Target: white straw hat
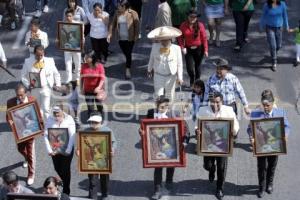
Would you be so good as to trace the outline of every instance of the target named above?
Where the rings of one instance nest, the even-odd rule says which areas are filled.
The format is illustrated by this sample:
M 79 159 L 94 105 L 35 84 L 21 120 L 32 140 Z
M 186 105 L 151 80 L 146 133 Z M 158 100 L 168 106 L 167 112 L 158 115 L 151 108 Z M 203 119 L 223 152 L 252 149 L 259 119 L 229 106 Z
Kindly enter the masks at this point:
M 148 33 L 147 37 L 150 39 L 159 40 L 165 40 L 174 38 L 178 37 L 183 34 L 182 33 L 179 29 L 169 26 L 161 26 L 163 27 L 159 27 L 153 30 L 149 33 Z

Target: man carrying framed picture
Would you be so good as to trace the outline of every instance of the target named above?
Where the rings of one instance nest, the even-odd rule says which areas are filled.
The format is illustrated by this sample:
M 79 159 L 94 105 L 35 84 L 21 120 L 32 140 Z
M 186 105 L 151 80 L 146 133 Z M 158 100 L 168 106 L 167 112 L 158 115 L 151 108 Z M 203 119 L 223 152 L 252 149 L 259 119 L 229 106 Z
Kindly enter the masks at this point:
M 71 162 L 73 157 L 75 137 L 76 132 L 76 128 L 74 120 L 71 116 L 64 112 L 63 113 L 63 109 L 59 106 L 57 105 L 52 108 L 52 111 L 53 115 L 49 116 L 49 117 L 46 122 L 45 127 L 44 139 L 49 156 L 51 156 L 54 166 L 55 170 L 58 174 L 62 180 L 63 184 L 63 193 L 69 195 L 70 193 L 71 168 Z M 67 149 L 63 152 L 58 152 L 53 149 L 50 145 L 48 137 L 48 128 L 68 128 L 68 135 L 69 137 Z
M 212 94 L 209 100 L 209 105 L 204 107 L 200 107 L 199 112 L 198 110 L 197 117 L 199 121 L 202 118 L 227 118 L 233 120 L 233 132 L 231 137 L 237 134 L 239 128 L 239 124 L 234 111 L 232 107 L 223 105 L 223 96 L 220 92 L 216 92 Z M 224 190 L 224 186 L 226 175 L 228 158 L 224 156 L 204 156 L 204 169 L 209 171 L 209 182 L 213 182 L 215 178 L 215 172 L 217 166 L 217 185 L 216 196 L 218 200 L 222 200 L 224 195 L 223 190 Z M 202 134 L 200 129 L 196 126 L 196 131 L 197 139 Z
M 261 156 L 257 157 L 257 167 L 258 175 L 259 189 L 257 195 L 260 198 L 264 197 L 265 191 L 270 194 L 273 192 L 273 184 L 275 172 L 278 160 L 278 155 L 274 155 L 270 156 Z M 277 108 L 274 107 L 274 103 L 275 99 L 271 90 L 264 90 L 261 95 L 261 100 L 262 108 L 255 110 L 251 112 L 251 119 L 259 119 L 279 117 L 283 117 L 284 119 L 285 140 L 287 141 L 287 138 L 290 132 L 290 126 L 287 118 L 286 113 L 283 109 Z M 247 131 L 249 135 L 251 143 L 254 144 L 254 139 L 251 126 L 249 124 Z
M 34 182 L 35 172 L 35 145 L 34 138 L 33 138 L 17 144 L 18 151 L 22 154 L 25 159 L 24 163 L 23 164 L 23 168 L 28 168 L 27 184 L 31 186 Z M 7 109 L 11 108 L 20 104 L 28 103 L 29 102 L 33 102 L 36 100 L 34 96 L 27 95 L 27 90 L 25 86 L 21 83 L 19 83 L 16 88 L 15 91 L 16 95 L 17 96 L 12 98 L 7 101 Z M 8 120 L 8 116 L 6 116 L 7 122 L 10 123 Z
M 117 148 L 117 141 L 112 130 L 106 126 L 105 127 L 102 123 L 102 117 L 100 113 L 96 112 L 95 112 L 90 115 L 90 116 L 88 120 L 89 124 L 90 127 L 84 130 L 85 131 L 100 132 L 110 132 L 111 136 L 111 151 L 110 153 L 112 158 L 114 156 Z M 99 176 L 99 174 L 88 174 L 89 182 L 89 193 L 88 197 L 93 199 L 96 200 L 98 199 L 97 194 L 98 190 L 97 185 L 97 180 Z M 101 199 L 103 200 L 107 200 L 108 198 L 109 177 L 109 174 L 100 174 L 100 179 Z M 79 157 L 80 152 L 78 149 L 76 153 Z
M 34 49 L 34 56 L 30 56 L 29 58 L 25 59 L 22 70 L 21 75 L 21 80 L 24 85 L 31 90 L 31 94 L 36 97 L 41 107 L 41 112 L 45 121 L 50 115 L 50 102 L 51 98 L 52 90 L 58 90 L 61 86 L 61 77 L 57 69 L 53 58 L 49 57 L 45 57 L 45 51 L 43 45 L 37 45 Z M 35 72 L 40 74 L 41 88 L 34 89 L 29 79 L 29 72 Z

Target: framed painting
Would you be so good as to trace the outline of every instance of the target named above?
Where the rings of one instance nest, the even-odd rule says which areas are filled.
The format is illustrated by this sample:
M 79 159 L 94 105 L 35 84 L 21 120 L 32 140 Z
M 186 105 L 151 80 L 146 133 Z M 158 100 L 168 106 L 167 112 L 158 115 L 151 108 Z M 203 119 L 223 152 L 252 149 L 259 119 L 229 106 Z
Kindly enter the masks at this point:
M 254 156 L 261 156 L 278 155 L 287 154 L 287 150 L 285 136 L 284 122 L 284 118 L 279 117 L 281 118 L 271 118 L 259 119 L 251 120 L 251 124 L 253 136 L 254 140 L 253 149 Z
M 41 82 L 40 73 L 34 72 L 29 72 L 30 87 L 31 86 L 34 88 L 41 88 Z
M 233 143 L 232 130 L 233 124 L 233 120 L 229 119 L 222 118 L 214 119 L 216 118 L 211 119 L 207 118 L 208 119 L 202 119 L 198 120 L 198 126 L 200 129 L 201 133 L 202 134 L 198 136 L 198 144 L 197 142 L 198 150 L 198 155 L 211 156 L 230 156 L 232 155 Z
M 7 200 L 59 200 L 58 196 L 45 194 L 28 194 L 22 193 L 24 194 L 18 193 L 20 194 L 16 193 L 8 193 L 7 196 Z
M 186 160 L 183 143 L 184 131 L 184 123 L 182 119 L 168 119 L 143 119 L 141 122 L 141 127 L 144 131 L 144 135 L 142 137 L 143 149 L 143 168 L 168 167 L 186 167 Z
M 7 113 L 9 124 L 15 137 L 17 143 L 19 143 L 25 141 L 34 137 L 40 134 L 44 131 L 43 121 L 38 103 L 36 101 L 27 103 L 23 104 L 20 104 L 7 110 Z
M 81 52 L 83 48 L 83 24 L 79 23 L 70 23 L 59 21 L 57 23 L 57 28 L 58 34 L 57 32 L 58 40 L 58 48 L 64 51 L 74 51 Z
M 48 139 L 51 147 L 53 151 L 59 154 L 66 154 L 65 152 L 68 146 L 69 141 L 69 137 L 68 128 L 48 128 Z
M 34 49 L 34 47 L 42 44 L 41 41 L 41 39 L 30 38 L 29 44 L 31 48 L 32 46 Z
M 78 161 L 79 161 L 79 173 L 98 174 L 107 174 L 112 173 L 112 161 L 111 152 L 112 148 L 111 143 L 111 132 L 103 132 L 83 131 L 79 131 L 78 137 L 79 157 Z

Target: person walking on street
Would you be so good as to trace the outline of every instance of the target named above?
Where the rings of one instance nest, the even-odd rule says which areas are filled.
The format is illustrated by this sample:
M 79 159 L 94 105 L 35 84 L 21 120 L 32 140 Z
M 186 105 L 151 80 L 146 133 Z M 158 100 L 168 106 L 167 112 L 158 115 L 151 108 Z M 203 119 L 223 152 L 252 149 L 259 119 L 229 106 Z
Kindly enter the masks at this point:
M 187 14 L 193 7 L 195 10 L 196 6 L 196 0 L 168 0 L 168 3 L 170 6 L 172 14 L 172 23 L 174 27 L 179 29 L 181 24 L 187 19 Z
M 113 18 L 109 31 L 108 41 L 111 41 L 112 35 L 116 34 L 119 40 L 119 45 L 122 51 L 126 58 L 126 64 L 125 79 L 131 79 L 132 52 L 135 42 L 138 40 L 140 31 L 140 23 L 139 18 L 137 12 L 131 9 L 130 10 L 130 5 L 128 1 L 126 0 L 121 0 L 118 4 L 118 8 L 117 12 Z
M 296 53 L 296 57 L 294 65 L 294 67 L 297 67 L 300 63 L 300 19 L 298 22 L 298 27 L 294 29 L 290 29 L 289 33 L 290 32 L 295 32 L 296 35 L 295 40 L 296 46 L 295 44 Z
M 96 55 L 86 54 L 85 59 L 85 63 L 82 65 L 80 82 L 82 93 L 85 97 L 89 115 L 94 112 L 94 104 L 96 103 L 97 108 L 98 112 L 103 113 L 103 111 L 102 100 L 98 97 L 104 94 L 105 92 L 104 87 L 105 89 L 105 71 L 103 65 L 97 61 Z
M 40 17 L 42 13 L 42 12 L 47 13 L 49 12 L 48 0 L 36 0 L 36 8 L 35 17 Z
M 198 110 L 197 117 L 199 121 L 202 118 L 214 118 L 216 119 L 221 118 L 225 118 L 233 120 L 233 125 L 232 132 L 229 137 L 232 137 L 238 133 L 239 128 L 239 124 L 236 115 L 233 110 L 230 106 L 223 105 L 223 95 L 219 92 L 214 92 L 210 98 L 209 105 L 204 107 L 200 107 L 199 112 Z M 226 175 L 228 159 L 227 157 L 209 156 L 204 156 L 204 169 L 209 172 L 209 180 L 212 184 L 215 178 L 215 171 L 217 171 L 217 180 L 216 184 L 217 184 L 216 194 L 215 194 L 218 200 L 222 200 L 224 196 L 224 186 Z M 199 142 L 201 133 L 200 127 L 196 127 L 196 133 Z M 206 127 L 207 130 L 210 131 L 210 127 Z
M 55 65 L 54 59 L 50 57 L 45 57 L 45 51 L 43 45 L 37 45 L 34 49 L 34 56 L 30 56 L 29 58 L 25 59 L 22 69 L 21 74 L 21 80 L 24 85 L 31 90 L 31 94 L 36 97 L 41 107 L 41 112 L 45 121 L 50 115 L 50 102 L 51 98 L 52 90 L 59 90 L 61 86 L 61 77 Z M 29 72 L 39 73 L 41 85 L 41 88 L 34 88 L 34 84 L 29 78 Z
M 97 132 L 102 131 L 106 132 L 110 132 L 111 136 L 111 151 L 110 153 L 112 158 L 115 154 L 117 149 L 117 141 L 112 130 L 106 126 L 105 127 L 102 123 L 102 118 L 100 113 L 93 113 L 87 121 L 89 122 L 90 127 L 84 130 L 86 131 Z M 98 190 L 97 185 L 97 181 L 99 177 L 99 174 L 88 174 L 89 182 L 89 198 L 96 200 L 98 199 L 97 194 Z M 108 195 L 109 189 L 109 174 L 100 174 L 100 179 L 101 199 L 104 200 L 108 200 L 109 198 L 109 193 Z M 77 154 L 79 156 L 79 150 L 78 149 Z
M 208 45 L 205 28 L 203 23 L 199 22 L 197 18 L 197 11 L 193 9 L 189 11 L 187 20 L 181 24 L 180 28 L 182 35 L 178 39 L 179 46 L 180 46 L 182 51 L 185 56 L 187 71 L 190 78 L 190 87 L 192 87 L 195 80 L 199 79 L 201 75 L 201 63 L 204 54 L 208 58 Z
M 257 167 L 258 177 L 259 189 L 257 195 L 260 198 L 264 197 L 265 191 L 270 194 L 273 193 L 273 189 L 275 172 L 278 161 L 278 156 L 261 156 L 257 157 Z M 275 118 L 282 117 L 284 118 L 285 139 L 286 141 L 290 133 L 290 126 L 287 117 L 286 113 L 283 109 L 274 107 L 274 97 L 272 91 L 268 90 L 264 90 L 261 95 L 261 100 L 262 108 L 253 111 L 250 116 L 252 120 L 253 119 Z M 254 145 L 254 140 L 253 132 L 251 124 L 249 124 L 247 131 L 249 135 L 251 143 Z M 281 129 L 280 126 L 276 128 Z
M 160 0 L 160 5 L 159 3 L 157 13 L 155 19 L 155 23 L 154 28 L 157 28 L 163 26 L 172 26 L 172 14 L 171 9 L 167 1 L 168 0 Z
M 54 168 L 57 173 L 62 180 L 63 184 L 63 193 L 70 195 L 71 166 L 71 162 L 73 157 L 75 138 L 76 138 L 76 128 L 75 123 L 73 118 L 62 110 L 61 106 L 57 105 L 52 108 L 52 115 L 47 119 L 45 124 L 44 139 L 47 151 L 49 156 L 51 156 L 53 162 Z M 50 128 L 67 128 L 69 137 L 68 143 L 65 150 L 58 150 L 53 148 L 50 144 L 48 129 Z
M 205 7 L 205 13 L 208 20 L 208 28 L 210 36 L 209 37 L 209 43 L 211 46 L 214 42 L 217 48 L 221 46 L 220 36 L 221 30 L 222 17 L 223 19 L 224 15 L 229 13 L 228 8 L 228 4 L 229 0 L 202 0 L 203 3 Z
M 45 50 L 49 45 L 48 34 L 40 29 L 40 19 L 35 17 L 31 20 L 30 27 L 30 31 L 27 32 L 25 36 L 25 44 L 29 49 L 30 54 L 32 55 L 35 47 L 37 45 L 42 45 Z
M 254 11 L 254 5 L 253 0 L 232 0 L 231 4 L 232 6 L 232 10 L 233 16 L 236 26 L 236 43 L 233 51 L 240 52 L 242 48 L 245 43 L 249 43 L 248 32 L 248 26 Z
M 271 69 L 275 72 L 277 67 L 278 52 L 282 46 L 282 27 L 285 27 L 287 31 L 289 31 L 289 27 L 287 9 L 286 3 L 284 1 L 276 0 L 268 0 L 264 5 L 262 15 L 260 19 L 260 28 L 261 32 L 264 28 L 265 29 L 270 52 L 272 60 L 272 65 Z
M 173 103 L 175 99 L 175 93 L 176 81 L 179 85 L 183 85 L 183 73 L 182 56 L 181 51 L 179 46 L 171 43 L 172 38 L 178 37 L 182 34 L 180 30 L 172 27 L 164 26 L 165 27 L 160 27 L 153 30 L 148 34 L 148 38 L 159 42 L 153 44 L 150 55 L 147 72 L 148 77 L 154 79 L 154 91 L 156 98 L 165 94 L 169 98 L 171 103 Z
M 35 153 L 35 142 L 34 138 L 27 140 L 17 144 L 17 148 L 20 154 L 24 157 L 25 161 L 23 163 L 23 168 L 28 168 L 27 183 L 28 185 L 32 185 L 34 183 L 35 175 L 36 158 Z M 35 97 L 30 95 L 27 95 L 27 90 L 25 86 L 21 83 L 19 83 L 16 88 L 15 91 L 16 95 L 17 96 L 12 98 L 7 101 L 7 109 L 11 108 L 20 104 L 22 104 L 36 101 Z M 6 115 L 6 119 L 8 123 L 12 123 L 8 121 L 8 115 Z

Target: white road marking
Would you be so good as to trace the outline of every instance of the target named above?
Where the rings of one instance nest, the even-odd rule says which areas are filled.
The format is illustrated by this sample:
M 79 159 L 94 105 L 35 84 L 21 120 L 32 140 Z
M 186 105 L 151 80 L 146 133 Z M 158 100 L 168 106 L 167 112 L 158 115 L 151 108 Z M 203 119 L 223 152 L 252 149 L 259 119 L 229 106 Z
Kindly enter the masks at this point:
M 26 32 L 28 29 L 28 27 L 32 18 L 32 16 L 26 16 L 23 23 L 22 27 L 19 31 L 17 35 L 16 39 L 12 47 L 13 50 L 19 49 L 21 45 L 21 43 L 25 36 Z

